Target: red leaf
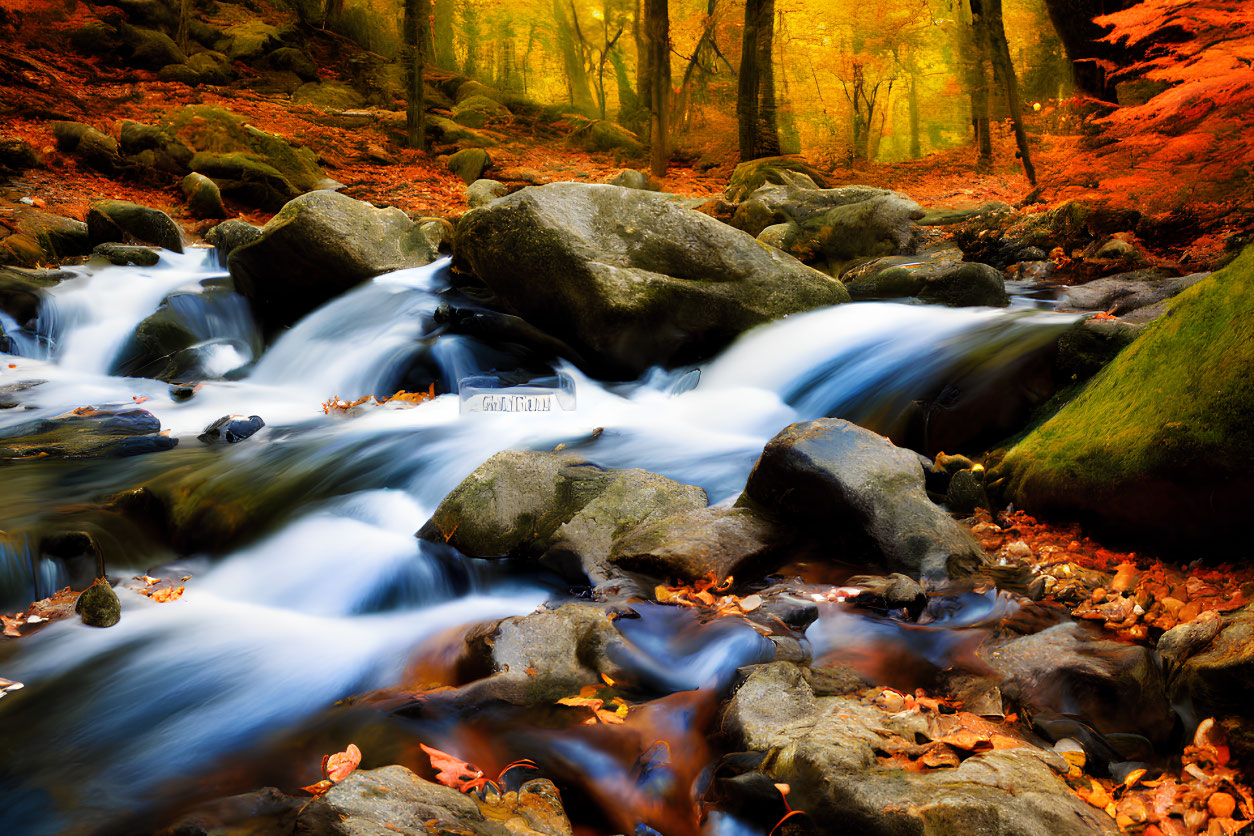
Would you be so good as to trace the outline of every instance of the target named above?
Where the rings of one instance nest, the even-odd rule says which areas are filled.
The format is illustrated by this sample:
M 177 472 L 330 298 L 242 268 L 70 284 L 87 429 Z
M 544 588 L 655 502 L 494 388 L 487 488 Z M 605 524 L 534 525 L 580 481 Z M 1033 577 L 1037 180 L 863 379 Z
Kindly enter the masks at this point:
M 343 780 L 355 770 L 362 758 L 362 753 L 355 744 L 350 743 L 344 751 L 325 757 L 322 766 L 323 774 L 333 783 L 337 783 Z
M 443 785 L 465 792 L 484 785 L 488 782 L 482 771 L 463 761 L 445 752 L 420 744 L 420 748 L 428 754 L 433 768 L 437 770 L 436 780 Z

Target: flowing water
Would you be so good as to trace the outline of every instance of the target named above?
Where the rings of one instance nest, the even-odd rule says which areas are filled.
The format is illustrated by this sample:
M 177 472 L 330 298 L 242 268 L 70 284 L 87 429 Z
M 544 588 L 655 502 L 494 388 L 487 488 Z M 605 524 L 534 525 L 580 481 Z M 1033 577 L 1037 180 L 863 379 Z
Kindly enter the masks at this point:
M 69 582 L 66 562 L 40 553 L 41 533 L 66 528 L 89 529 L 107 553 L 110 575 L 190 576 L 182 600 L 162 605 L 119 585 L 123 609 L 119 625 L 101 631 L 70 618 L 0 646 L 0 675 L 26 684 L 0 702 L 0 833 L 127 832 L 128 822 L 210 791 L 196 783 L 214 775 L 222 792 L 239 792 L 298 774 L 271 764 L 293 741 L 328 725 L 327 710 L 337 700 L 403 682 L 415 649 L 452 627 L 525 613 L 568 592 L 556 579 L 473 562 L 413 537 L 446 492 L 492 453 L 509 448 L 549 449 L 563 442 L 604 466 L 645 468 L 706 489 L 713 503 L 736 495 L 765 442 L 788 423 L 826 415 L 852 418 L 896 437 L 913 433 L 903 415 L 969 384 L 1015 374 L 1075 320 L 1026 305 L 1008 310 L 954 309 L 891 303 L 852 304 L 797 315 L 751 332 L 701 369 L 656 370 L 633 383 L 606 384 L 560 366 L 574 383 L 576 408 L 538 415 L 460 414 L 456 381 L 471 375 L 511 373 L 509 348 L 441 331 L 434 309 L 445 300 L 466 304 L 449 286 L 447 261 L 379 277 L 308 315 L 264 352 L 243 301 L 227 291 L 213 251 L 192 250 L 147 269 L 89 265 L 52 290 L 32 330 L 4 321 L 19 356 L 1 358 L 0 388 L 15 405 L 0 411 L 0 440 L 36 418 L 54 418 L 80 406 L 142 408 L 157 417 L 179 446 L 132 458 L 9 461 L 0 522 L 0 603 L 11 612 Z M 654 605 L 621 628 L 634 650 L 630 665 L 657 693 L 655 733 L 680 735 L 738 666 L 771 658 L 772 646 L 740 620 L 698 625 L 684 612 Z M 832 605 L 809 630 L 816 657 L 891 642 L 932 665 L 963 651 L 966 635 L 1007 603 L 980 598 L 960 608 L 968 615 L 908 629 Z M 224 538 L 188 539 L 176 546 L 124 527 L 99 507 L 102 498 L 146 483 L 186 485 L 194 504 L 241 509 L 246 520 Z M 166 299 L 207 349 L 204 368 L 231 379 L 209 380 L 189 398 L 159 380 L 111 375 L 125 358 L 133 329 Z M 514 727 L 519 757 L 546 751 L 554 768 L 628 778 L 606 742 L 588 730 L 566 736 Z M 323 401 L 392 392 L 415 379 L 416 369 L 445 393 L 423 406 L 324 414 Z M 267 426 L 242 444 L 208 446 L 196 438 L 211 421 L 228 414 L 261 415 Z M 469 734 L 469 726 L 418 724 L 441 741 Z M 743 832 L 740 823 L 715 815 L 710 832 Z M 388 736 L 358 725 L 359 740 Z

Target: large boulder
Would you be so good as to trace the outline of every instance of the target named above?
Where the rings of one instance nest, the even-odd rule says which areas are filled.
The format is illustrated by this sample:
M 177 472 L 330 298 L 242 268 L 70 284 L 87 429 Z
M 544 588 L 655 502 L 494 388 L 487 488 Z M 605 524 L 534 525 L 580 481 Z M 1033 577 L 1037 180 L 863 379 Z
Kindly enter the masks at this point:
M 478 275 L 500 298 L 527 320 L 571 344 L 602 374 L 634 376 L 653 365 L 693 362 L 711 356 L 746 329 L 785 315 L 848 300 L 842 284 L 700 213 L 686 209 L 664 195 L 601 184 L 557 183 L 523 190 L 464 215 L 458 225 L 454 250 L 458 263 Z
M 204 175 L 194 172 L 187 175 L 181 182 L 181 189 L 187 199 L 188 208 L 192 215 L 198 218 L 217 219 L 225 218 L 227 213 L 222 201 L 220 190 L 215 182 Z
M 228 263 L 238 290 L 250 300 L 264 329 L 270 331 L 291 324 L 326 301 L 378 274 L 428 264 L 437 256 L 417 225 L 397 208 L 380 209 L 331 191 L 315 191 L 292 200 L 264 226 L 260 238 L 231 252 Z
M 1248 537 L 1243 523 L 1254 503 L 1254 430 L 1248 417 L 1254 413 L 1254 249 L 1248 249 L 1235 262 L 1182 293 L 1170 305 L 1167 312 L 1090 381 L 1082 393 L 1010 450 L 994 475 L 1007 477 L 1007 495 L 1019 506 L 1042 515 L 1076 518 L 1161 552 L 1178 549 L 1191 554 L 1245 554 Z
M 1065 289 L 1062 299 L 1066 304 L 1077 309 L 1102 311 L 1122 317 L 1127 314 L 1155 305 L 1180 293 L 1205 278 L 1209 274 L 1201 273 L 1180 277 L 1159 277 L 1150 270 L 1111 276 Z
M 224 32 L 225 38 L 221 49 L 231 60 L 247 62 L 257 60 L 271 51 L 282 47 L 281 33 L 276 27 L 259 20 L 252 20 L 229 27 Z
M 292 95 L 293 104 L 306 105 L 328 111 L 357 109 L 365 106 L 366 102 L 365 97 L 350 85 L 340 82 L 323 82 L 311 81 L 300 86 Z
M 187 59 L 183 52 L 171 38 L 163 32 L 124 24 L 120 29 L 121 37 L 131 53 L 129 60 L 132 65 L 149 69 L 159 69 L 168 65 L 185 63 Z
M 480 129 L 495 123 L 509 121 L 512 117 L 511 113 L 505 106 L 494 100 L 482 95 L 476 95 L 459 102 L 452 111 L 452 120 L 461 125 L 475 129 Z
M 52 128 L 58 150 L 75 154 L 89 167 L 107 174 L 113 174 L 122 164 L 117 140 L 84 123 L 60 121 L 53 121 L 49 123 Z
M 132 377 L 148 377 L 166 381 L 195 381 L 218 378 L 260 355 L 262 348 L 259 335 L 242 328 L 234 338 L 217 335 L 216 322 L 249 322 L 248 302 L 226 287 L 209 287 L 200 292 L 176 292 L 165 298 L 156 311 L 140 322 L 114 359 L 109 373 Z
M 0 265 L 13 265 L 21 267 L 34 267 L 40 264 L 58 263 L 69 257 L 86 255 L 92 248 L 87 226 L 84 222 L 41 211 L 21 203 L 0 204 L 6 222 L 0 225 Z
M 961 527 L 927 497 L 922 466 L 916 453 L 897 447 L 881 436 L 842 419 L 820 419 L 788 426 L 767 444 L 748 478 L 744 496 L 780 514 L 822 540 L 837 543 L 843 549 L 837 556 L 851 562 L 863 557 L 878 561 L 893 571 L 935 579 L 969 574 L 983 562 L 983 551 L 965 528 Z
M 722 731 L 737 748 L 766 754 L 757 773 L 743 774 L 726 789 L 753 815 L 749 793 L 762 773 L 764 788 L 786 783 L 790 808 L 806 811 L 810 822 L 841 822 L 832 832 L 878 835 L 978 833 L 993 836 L 1112 836 L 1120 831 L 1111 817 L 1079 800 L 1058 774 L 1067 768 L 1060 755 L 1002 735 L 1001 746 L 988 745 L 959 759 L 945 741 L 950 722 L 915 710 L 893 712 L 851 696 L 818 696 L 800 667 L 779 662 L 752 668 L 724 710 Z M 948 752 L 950 768 L 894 768 L 893 759 L 921 758 L 927 748 L 941 756 Z
M 87 219 L 88 231 L 92 245 L 110 242 L 128 243 L 133 242 L 161 247 L 176 253 L 183 252 L 181 230 L 169 215 L 159 210 L 120 200 L 105 200 L 92 203 Z
M 645 146 L 638 136 L 623 126 L 606 120 L 592 121 L 572 132 L 570 140 L 573 145 L 586 151 L 595 152 L 617 152 L 634 157 L 642 156 L 645 152 Z
M 951 247 L 921 253 L 917 256 L 886 256 L 857 267 L 842 276 L 852 298 L 856 300 L 889 299 L 915 296 L 923 301 L 954 306 L 973 306 L 980 305 L 1004 307 L 1010 304 L 1003 275 L 996 269 L 983 264 L 962 262 L 962 251 Z
M 217 250 L 219 263 L 224 265 L 228 263 L 229 256 L 234 250 L 258 240 L 262 234 L 262 229 L 258 227 L 241 220 L 229 220 L 211 227 L 205 234 L 205 241 Z

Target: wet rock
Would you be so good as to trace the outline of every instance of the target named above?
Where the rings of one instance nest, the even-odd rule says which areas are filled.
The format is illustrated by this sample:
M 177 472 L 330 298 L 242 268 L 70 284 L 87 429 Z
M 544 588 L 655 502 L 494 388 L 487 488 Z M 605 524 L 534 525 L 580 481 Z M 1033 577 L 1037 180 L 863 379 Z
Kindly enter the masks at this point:
M 702 489 L 638 469 L 613 471 L 599 493 L 556 530 L 540 562 L 569 578 L 579 579 L 586 577 L 594 586 L 623 574 L 612 565 L 611 552 L 616 540 L 639 526 L 677 512 L 697 510 L 706 506 L 707 496 Z
M 1180 625 L 1165 633 L 1160 640 L 1160 652 L 1168 665 L 1168 688 L 1172 701 L 1187 708 L 1189 721 L 1195 723 L 1207 717 L 1238 718 L 1247 729 L 1254 718 L 1248 699 L 1242 698 L 1254 684 L 1254 607 L 1249 606 L 1221 617 L 1208 615 L 1185 625 Z
M 479 628 L 466 639 L 473 671 L 487 677 L 467 686 L 459 702 L 470 705 L 488 696 L 518 705 L 551 703 L 578 693 L 583 686 L 602 682 L 602 673 L 616 680 L 624 680 L 627 674 L 611 656 L 616 652 L 622 654 L 625 641 L 602 605 L 572 603 L 523 616 L 507 619 Z
M 462 178 L 468 186 L 482 178 L 484 172 L 493 165 L 490 155 L 485 151 L 479 148 L 468 148 L 457 152 L 450 157 L 446 165 L 448 170 Z
M 120 619 L 121 606 L 119 598 L 107 582 L 100 580 L 80 594 L 75 604 L 75 610 L 80 616 L 83 623 L 89 626 L 106 628 L 115 625 Z
M 425 239 L 433 252 L 447 254 L 451 249 L 454 227 L 446 218 L 426 218 L 416 220 L 419 231 Z
M 508 192 L 508 188 L 505 184 L 489 179 L 477 179 L 468 186 L 468 203 L 471 209 L 487 205 L 496 199 L 505 196 Z
M 1002 677 L 1001 691 L 1028 707 L 1077 718 L 1102 734 L 1133 732 L 1142 734 L 1156 743 L 1164 743 L 1170 735 L 1175 721 L 1161 669 L 1148 648 L 1091 637 L 1079 624 L 1063 623 L 1034 634 L 984 648 L 980 656 Z
M 182 234 L 177 224 L 164 212 L 125 201 L 107 200 L 93 203 L 87 217 L 88 232 L 93 245 L 108 242 L 130 243 L 135 242 L 161 247 L 176 253 L 183 253 Z
M 530 323 L 574 346 L 599 372 L 633 377 L 651 366 L 691 362 L 714 354 L 743 330 L 784 315 L 847 300 L 843 286 L 701 213 L 682 208 L 664 195 L 601 184 L 556 183 L 522 190 L 464 215 L 458 225 L 454 249 L 457 262 L 471 270 Z
M 989 833 L 1001 836 L 1024 836 L 1117 834 L 1113 820 L 1078 799 L 1056 773 L 1066 767 L 1057 753 L 1028 746 L 973 754 L 950 768 L 913 772 L 881 766 L 876 756 L 887 749 L 917 747 L 933 733 L 920 712 L 889 713 L 852 697 L 816 695 L 797 666 L 778 663 L 752 668 L 725 709 L 721 731 L 740 748 L 770 754 L 758 767 L 773 782 L 789 784 L 789 805 L 807 812 L 811 821 L 840 821 L 847 831 L 876 836 L 897 836 L 904 833 Z
M 1116 320 L 1104 320 L 1089 318 L 1077 323 L 1059 338 L 1057 355 L 1054 361 L 1055 378 L 1062 384 L 1088 380 L 1107 365 L 1142 333 L 1143 327 Z
M 236 220 L 229 220 L 211 227 L 205 234 L 205 240 L 216 249 L 218 253 L 219 263 L 226 264 L 230 253 L 239 248 L 258 240 L 262 234 L 262 229 L 244 221 Z
M 625 170 L 616 175 L 608 181 L 609 184 L 626 188 L 648 191 L 661 191 L 661 186 L 656 181 L 652 180 L 648 174 L 635 170 Z
M 31 145 L 23 139 L 12 137 L 0 137 L 0 171 L 17 172 L 36 167 L 40 164 L 40 159 Z
M 54 418 L 43 418 L 7 427 L 0 434 L 0 459 L 28 457 L 43 454 L 52 457 L 73 459 L 77 458 L 136 455 L 170 449 L 177 445 L 177 440 L 160 434 L 160 422 L 155 416 L 142 409 L 97 410 L 91 407 L 83 407 Z
M 1247 417 L 1254 412 L 1254 344 L 1246 328 L 1232 324 L 1254 322 L 1254 250 L 1247 250 L 1237 261 L 1186 290 L 1172 301 L 1167 314 L 1122 352 L 1069 403 L 1010 450 L 997 472 L 1008 481 L 1006 495 L 1017 506 L 1041 515 L 1076 518 L 1098 532 L 1149 545 L 1158 553 L 1208 554 L 1217 560 L 1249 551 L 1244 511 L 1254 505 L 1254 440 Z
M 395 833 L 407 836 L 424 836 L 433 832 L 430 822 L 441 832 L 473 833 L 477 836 L 508 836 L 509 832 L 503 824 L 487 820 L 470 795 L 422 779 L 403 766 L 395 765 L 372 770 L 357 770 L 320 797 L 309 802 L 297 817 L 295 832 L 301 836 L 368 836 L 372 834 Z
M 899 573 L 895 573 L 886 577 L 868 576 L 856 576 L 849 579 L 845 585 L 856 587 L 863 591 L 850 599 L 857 605 L 888 611 L 904 610 L 913 618 L 917 618 L 927 605 L 928 599 L 925 591 L 920 584 L 908 576 Z
M 253 792 L 217 799 L 201 804 L 178 818 L 166 832 L 180 836 L 218 836 L 245 827 L 256 836 L 267 836 L 272 833 L 290 834 L 294 832 L 296 815 L 307 805 L 308 798 L 296 798 L 285 795 L 275 788 L 268 787 Z
M 915 577 L 940 578 L 967 575 L 983 562 L 983 552 L 972 536 L 926 497 L 923 468 L 915 454 L 897 447 L 881 436 L 841 419 L 821 419 L 789 426 L 768 443 L 748 479 L 744 495 L 805 528 L 810 534 L 842 546 L 842 559 L 866 556 L 883 562 L 887 568 Z
M 197 438 L 203 443 L 209 444 L 218 442 L 230 444 L 245 440 L 253 435 L 266 425 L 264 420 L 259 416 L 228 415 L 218 419 L 209 425 Z
M 309 82 L 317 81 L 319 77 L 316 66 L 312 58 L 307 52 L 291 47 L 281 47 L 269 53 L 266 57 L 266 62 L 272 69 L 291 72 L 295 74 L 303 80 Z
M 214 181 L 204 175 L 194 172 L 187 175 L 181 182 L 180 187 L 187 199 L 188 208 L 192 215 L 198 218 L 219 219 L 227 217 L 227 212 L 222 200 L 220 190 Z
M 789 185 L 807 188 L 822 188 L 826 186 L 825 177 L 818 169 L 799 157 L 780 156 L 751 160 L 739 163 L 734 169 L 725 193 L 727 200 L 737 204 L 765 185 Z
M 927 302 L 956 306 L 986 305 L 1003 307 L 1010 304 L 1001 272 L 986 265 L 962 262 L 962 251 L 948 247 L 921 253 L 917 257 L 903 256 L 883 257 L 857 267 L 842 275 L 852 298 L 861 300 L 917 297 Z
M 475 95 L 467 98 L 459 102 L 452 111 L 452 119 L 458 124 L 475 129 L 481 129 L 491 124 L 509 121 L 513 116 L 506 107 L 498 102 L 481 95 Z
M 467 556 L 490 558 L 542 553 L 557 530 L 606 489 L 614 478 L 612 474 L 571 454 L 507 450 L 496 454 L 481 465 L 441 501 L 432 517 L 418 532 L 418 537 L 435 542 L 447 542 Z
M 633 528 L 615 541 L 609 559 L 615 566 L 663 580 L 676 578 L 684 582 L 693 582 L 713 573 L 720 581 L 733 576 L 741 582 L 752 581 L 774 570 L 786 560 L 792 539 L 776 522 L 756 509 L 745 507 L 707 507 L 663 517 Z
M 570 136 L 570 143 L 580 149 L 591 152 L 618 152 L 633 157 L 644 156 L 645 146 L 638 136 L 626 128 L 606 120 L 594 120 L 575 130 Z
M 232 250 L 228 263 L 239 292 L 248 298 L 267 333 L 293 323 L 322 303 L 378 274 L 428 264 L 437 256 L 417 226 L 399 208 L 380 209 L 334 192 L 316 191 L 292 200 L 264 226 L 260 237 L 252 243 Z
M 946 504 L 953 513 L 964 515 L 970 514 L 977 508 L 990 508 L 990 503 L 985 491 L 983 470 L 968 469 L 958 471 L 951 477 L 946 494 Z
M 92 254 L 105 258 L 112 264 L 120 266 L 133 265 L 147 267 L 156 265 L 160 259 L 158 252 L 148 247 L 111 243 L 97 244 L 93 249 Z
M 57 270 L 33 270 L 11 267 L 0 267 L 0 310 L 12 316 L 19 325 L 25 325 L 36 316 L 46 288 L 54 286 L 68 275 Z
M 1161 277 L 1153 271 L 1140 271 L 1107 277 L 1065 289 L 1062 301 L 1069 306 L 1081 310 L 1098 310 L 1121 316 L 1158 303 L 1173 297 L 1210 275 L 1201 273 L 1180 277 Z

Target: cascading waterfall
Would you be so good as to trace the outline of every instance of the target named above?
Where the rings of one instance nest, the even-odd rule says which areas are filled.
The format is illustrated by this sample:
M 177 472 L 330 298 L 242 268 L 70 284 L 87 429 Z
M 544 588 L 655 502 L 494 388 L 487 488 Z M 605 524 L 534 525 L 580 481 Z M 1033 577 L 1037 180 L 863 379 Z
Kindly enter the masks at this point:
M 484 366 L 506 356 L 465 337 L 441 332 L 433 314 L 447 288 L 447 261 L 375 279 L 324 305 L 282 336 L 242 379 L 208 381 L 188 400 L 175 400 L 161 381 L 107 375 L 133 328 L 174 291 L 199 292 L 203 282 L 225 276 L 211 252 L 164 255 L 156 269 L 87 266 L 52 291 L 35 333 L 19 338 L 3 382 L 44 381 L 11 394 L 21 406 L 0 411 L 0 435 L 32 417 L 53 417 L 80 405 L 143 404 L 180 442 L 179 448 L 135 460 L 90 462 L 70 481 L 26 479 L 22 517 L 10 521 L 0 509 L 0 588 L 7 600 L 47 594 L 62 581 L 57 564 L 32 553 L 19 528 L 54 520 L 63 504 L 113 494 L 168 467 L 193 468 L 206 484 L 244 485 L 267 518 L 252 540 L 225 552 L 178 556 L 197 568 L 182 600 L 164 606 L 120 587 L 122 620 L 106 631 L 63 620 L 2 650 L 0 674 L 27 684 L 17 708 L 0 705 L 0 736 L 14 744 L 0 772 L 0 832 L 53 833 L 167 802 L 162 792 L 230 757 L 248 757 L 263 738 L 292 728 L 340 698 L 398 681 L 405 657 L 423 638 L 447 627 L 528 612 L 550 594 L 542 586 L 471 566 L 446 548 L 417 542 L 413 536 L 443 495 L 479 463 L 503 448 L 548 449 L 561 442 L 606 466 L 644 468 L 705 488 L 715 503 L 738 492 L 764 443 L 786 424 L 823 415 L 862 416 L 896 412 L 956 374 L 984 373 L 1037 350 L 1073 320 L 1024 311 L 964 310 L 882 303 L 852 304 L 796 316 L 752 331 L 702 369 L 649 374 L 636 383 L 608 386 L 563 367 L 576 381 L 577 408 L 544 415 L 460 415 L 454 393 L 411 409 L 374 408 L 359 416 L 325 415 L 319 403 L 336 394 L 348 398 L 395 388 L 417 355 L 429 357 L 448 391 L 460 377 L 511 370 Z M 770 656 L 757 634 L 724 625 L 707 649 L 672 641 L 683 631 L 633 624 L 641 671 L 651 671 L 662 691 L 725 680 L 734 666 Z M 228 413 L 261 414 L 268 427 L 247 442 L 209 454 L 194 438 L 210 421 Z M 231 317 L 206 317 L 199 338 L 249 345 L 256 327 Z M 111 572 L 182 573 L 174 566 L 109 566 Z M 78 811 L 53 800 L 60 786 L 75 787 Z M 840 635 L 841 625 L 829 623 L 815 637 Z

